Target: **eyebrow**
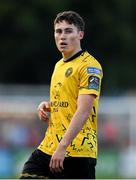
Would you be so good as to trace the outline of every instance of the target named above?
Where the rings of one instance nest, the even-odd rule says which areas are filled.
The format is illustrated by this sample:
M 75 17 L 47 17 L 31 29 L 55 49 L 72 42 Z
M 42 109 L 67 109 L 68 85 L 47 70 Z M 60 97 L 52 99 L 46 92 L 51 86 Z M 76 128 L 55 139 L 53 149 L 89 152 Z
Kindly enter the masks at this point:
M 65 30 L 73 30 L 73 28 L 68 28 L 70 27 L 63 29 Z M 61 28 L 57 28 L 56 30 L 55 28 L 55 32 L 57 30 L 63 30 Z

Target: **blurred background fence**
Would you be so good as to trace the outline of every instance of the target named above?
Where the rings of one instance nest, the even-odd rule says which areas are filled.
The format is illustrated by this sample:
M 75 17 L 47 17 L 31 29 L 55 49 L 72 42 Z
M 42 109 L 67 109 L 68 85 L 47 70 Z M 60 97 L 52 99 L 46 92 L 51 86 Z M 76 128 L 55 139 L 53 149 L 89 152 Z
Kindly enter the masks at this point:
M 30 154 L 38 145 L 42 139 L 44 135 L 46 128 L 46 124 L 42 122 L 38 119 L 37 112 L 37 106 L 42 100 L 49 99 L 49 86 L 10 86 L 12 85 L 2 86 L 1 84 L 0 89 L 0 165 L 0 178 L 17 178 L 21 171 L 23 164 Z M 99 132 L 99 155 L 97 169 L 97 178 L 136 178 L 136 152 L 136 130 L 136 98 L 132 96 L 128 96 L 110 97 L 102 96 L 100 99 L 98 126 Z

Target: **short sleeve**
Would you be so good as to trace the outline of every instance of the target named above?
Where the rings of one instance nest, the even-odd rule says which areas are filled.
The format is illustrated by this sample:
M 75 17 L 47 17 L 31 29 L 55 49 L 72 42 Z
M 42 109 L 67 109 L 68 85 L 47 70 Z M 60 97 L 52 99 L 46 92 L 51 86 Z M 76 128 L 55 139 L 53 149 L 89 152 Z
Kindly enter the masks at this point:
M 79 73 L 79 78 L 80 82 L 79 87 L 79 94 L 93 94 L 97 96 L 99 96 L 100 95 L 101 85 L 103 74 L 102 68 L 100 64 L 96 61 L 92 63 L 87 63 L 82 66 Z

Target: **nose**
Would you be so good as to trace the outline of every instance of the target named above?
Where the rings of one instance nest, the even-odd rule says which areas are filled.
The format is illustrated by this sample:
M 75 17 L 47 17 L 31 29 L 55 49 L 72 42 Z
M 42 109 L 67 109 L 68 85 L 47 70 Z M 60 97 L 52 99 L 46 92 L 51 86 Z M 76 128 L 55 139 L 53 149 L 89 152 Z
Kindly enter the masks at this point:
M 65 32 L 63 32 L 62 31 L 61 36 L 60 38 L 63 40 L 66 39 Z

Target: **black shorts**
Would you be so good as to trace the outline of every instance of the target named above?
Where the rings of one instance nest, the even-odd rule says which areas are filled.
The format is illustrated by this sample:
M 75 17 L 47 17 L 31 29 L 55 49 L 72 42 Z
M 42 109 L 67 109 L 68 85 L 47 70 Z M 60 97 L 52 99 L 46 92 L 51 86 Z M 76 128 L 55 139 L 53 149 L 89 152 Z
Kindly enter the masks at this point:
M 64 160 L 64 170 L 61 172 L 55 173 L 57 172 L 52 173 L 49 168 L 49 165 L 51 156 L 42 152 L 42 151 L 39 150 L 37 148 L 31 155 L 27 162 L 24 165 L 24 167 L 20 179 L 95 179 L 95 171 L 96 159 L 94 158 L 75 157 L 66 157 Z

